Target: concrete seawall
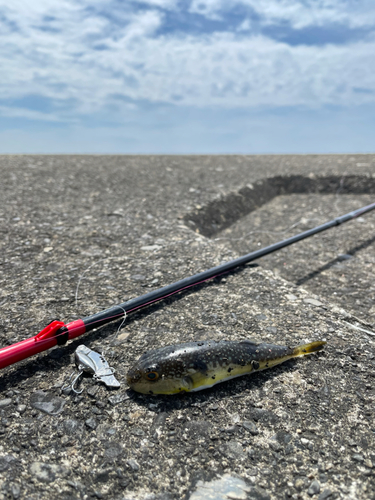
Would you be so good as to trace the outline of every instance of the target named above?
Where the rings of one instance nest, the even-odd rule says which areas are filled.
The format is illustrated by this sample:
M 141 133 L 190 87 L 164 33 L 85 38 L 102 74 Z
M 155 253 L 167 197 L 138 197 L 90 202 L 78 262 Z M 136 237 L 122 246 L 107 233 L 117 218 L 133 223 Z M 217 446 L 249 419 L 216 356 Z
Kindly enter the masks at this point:
M 3 371 L 0 375 L 0 498 L 57 499 L 244 499 L 373 499 L 375 472 L 375 352 L 375 212 L 292 246 L 214 281 L 129 316 L 119 331 L 121 320 Z M 1 193 L 0 198 L 0 341 L 2 347 L 33 335 L 55 318 L 68 322 L 88 315 L 298 233 L 375 201 L 375 155 L 173 156 L 26 156 L 0 156 Z M 144 351 L 173 343 L 209 339 L 250 339 L 288 345 L 320 339 L 329 341 L 324 351 L 251 376 L 239 378 L 198 393 L 166 397 L 141 396 L 126 388 L 125 372 Z M 82 343 L 105 355 L 123 386 L 111 392 L 88 376 L 81 381 L 82 395 L 66 394 L 61 388 L 74 370 L 74 350 Z

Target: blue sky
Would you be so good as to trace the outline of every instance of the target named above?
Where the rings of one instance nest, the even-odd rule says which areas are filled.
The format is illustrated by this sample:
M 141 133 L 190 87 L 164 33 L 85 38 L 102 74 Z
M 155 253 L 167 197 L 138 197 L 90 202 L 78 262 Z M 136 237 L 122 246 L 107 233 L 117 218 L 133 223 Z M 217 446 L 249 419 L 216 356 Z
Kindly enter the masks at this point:
M 0 153 L 306 153 L 375 152 L 375 2 L 371 0 L 68 0 L 0 0 Z

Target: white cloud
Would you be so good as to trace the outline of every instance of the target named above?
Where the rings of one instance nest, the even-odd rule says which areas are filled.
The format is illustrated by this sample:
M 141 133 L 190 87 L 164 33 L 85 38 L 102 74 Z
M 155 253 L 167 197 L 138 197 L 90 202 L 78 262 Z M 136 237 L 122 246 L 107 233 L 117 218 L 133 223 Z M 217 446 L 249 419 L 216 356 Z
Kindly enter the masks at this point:
M 237 31 L 241 32 L 242 31 L 249 31 L 251 28 L 251 23 L 249 19 L 247 18 L 246 17 L 238 27 L 237 26 Z
M 165 9 L 174 9 L 178 8 L 179 0 L 131 0 L 135 3 L 142 4 L 146 4 L 146 5 L 159 7 Z
M 327 104 L 342 105 L 362 104 L 375 101 L 374 38 L 344 45 L 306 46 L 292 46 L 258 35 L 252 35 L 251 31 L 214 33 L 201 35 L 181 34 L 156 34 L 163 28 L 164 14 L 160 9 L 144 9 L 133 11 L 118 4 L 99 0 L 34 0 L 26 3 L 22 0 L 4 3 L 0 0 L 0 9 L 8 19 L 0 35 L 0 65 L 2 72 L 0 83 L 0 100 L 21 99 L 25 96 L 36 95 L 52 100 L 55 110 L 46 112 L 46 120 L 54 114 L 56 119 L 72 119 L 77 116 L 109 111 L 117 119 L 125 113 L 130 101 L 160 102 L 186 106 L 205 107 L 307 106 L 316 107 Z M 241 0 L 263 14 L 266 23 L 279 19 L 291 19 L 296 26 L 304 26 L 313 21 L 323 23 L 325 18 L 348 18 L 350 12 L 339 5 L 349 5 L 349 0 L 342 2 L 319 0 L 315 2 Z M 206 15 L 221 15 L 221 0 L 201 0 L 192 4 L 192 9 L 198 9 L 198 3 L 206 9 Z M 149 0 L 149 4 L 170 8 L 177 4 L 171 0 Z M 353 22 L 360 23 L 359 6 L 353 15 Z
M 286 22 L 296 29 L 300 29 L 309 26 L 321 26 L 327 24 L 342 24 L 352 28 L 368 26 L 373 26 L 375 21 L 375 5 L 373 0 L 256 0 L 192 0 L 190 11 L 213 19 L 217 19 L 229 10 L 237 6 L 248 7 L 255 13 L 261 17 L 261 21 L 265 24 L 270 24 Z
M 39 111 L 31 110 L 26 108 L 22 108 L 5 106 L 0 106 L 0 115 L 3 117 L 18 118 L 22 118 L 31 120 L 46 121 L 55 122 L 64 121 L 58 117 L 54 114 L 48 113 L 44 113 Z

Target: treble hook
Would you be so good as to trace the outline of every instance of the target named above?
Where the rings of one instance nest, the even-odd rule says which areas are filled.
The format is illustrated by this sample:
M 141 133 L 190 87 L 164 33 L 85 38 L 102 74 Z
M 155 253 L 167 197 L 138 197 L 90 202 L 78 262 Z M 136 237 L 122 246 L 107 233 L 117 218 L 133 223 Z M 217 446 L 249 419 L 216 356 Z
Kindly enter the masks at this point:
M 83 374 L 83 370 L 80 370 L 76 376 L 75 377 L 73 381 L 72 380 L 72 379 L 75 374 L 74 371 L 69 378 L 69 381 L 67 385 L 62 387 L 61 390 L 62 391 L 67 391 L 68 389 L 72 391 L 76 394 L 81 394 L 83 391 L 83 389 L 79 391 L 75 389 L 75 385 L 76 385 L 79 379 L 82 375 Z

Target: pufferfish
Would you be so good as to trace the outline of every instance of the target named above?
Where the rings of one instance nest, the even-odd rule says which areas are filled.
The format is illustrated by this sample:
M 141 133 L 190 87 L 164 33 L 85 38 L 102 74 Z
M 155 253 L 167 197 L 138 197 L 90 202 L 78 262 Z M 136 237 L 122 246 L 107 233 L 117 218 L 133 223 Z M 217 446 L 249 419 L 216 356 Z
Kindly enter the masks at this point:
M 194 392 L 209 388 L 219 383 L 247 374 L 273 367 L 292 358 L 313 353 L 321 350 L 326 343 L 325 341 L 317 341 L 293 347 L 282 346 L 265 343 L 255 343 L 249 340 L 235 341 L 225 341 L 205 340 L 173 345 L 149 351 L 142 355 L 132 368 L 127 372 L 127 381 L 132 390 L 145 394 L 158 395 L 167 395 L 185 392 Z

